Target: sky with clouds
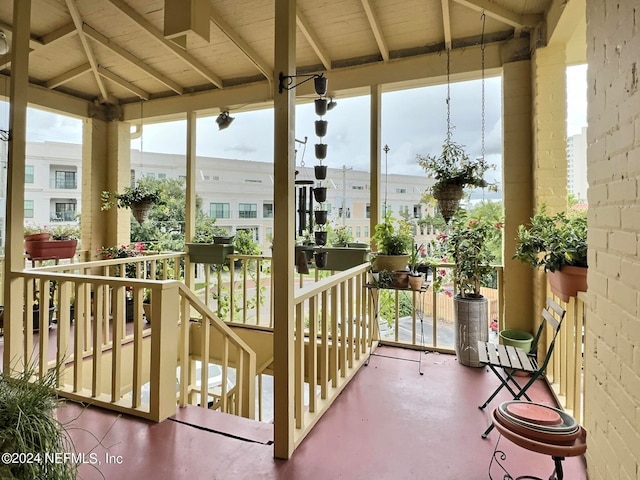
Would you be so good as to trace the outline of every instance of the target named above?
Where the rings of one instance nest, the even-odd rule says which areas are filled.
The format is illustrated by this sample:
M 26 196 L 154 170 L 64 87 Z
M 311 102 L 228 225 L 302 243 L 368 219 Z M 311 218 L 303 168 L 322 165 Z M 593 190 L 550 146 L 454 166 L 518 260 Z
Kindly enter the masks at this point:
M 420 175 L 425 172 L 416 164 L 416 155 L 438 154 L 447 130 L 446 85 L 384 93 L 382 101 L 382 144 L 389 146 L 387 162 L 388 173 Z M 218 130 L 214 117 L 199 118 L 197 124 L 197 154 L 203 156 L 262 161 L 273 161 L 273 110 L 265 109 L 252 112 L 230 113 L 236 119 L 226 130 Z M 360 170 L 369 170 L 369 97 L 363 97 L 336 98 L 337 106 L 323 117 L 328 123 L 328 132 L 323 141 L 329 145 L 325 165 L 340 168 L 345 166 Z M 463 145 L 472 159 L 481 156 L 481 80 L 451 83 L 451 121 L 454 141 Z M 485 79 L 485 158 L 498 168 L 489 175 L 491 180 L 498 180 L 500 175 L 502 141 L 501 106 L 501 80 L 499 76 Z M 56 141 L 81 143 L 81 122 L 75 119 L 34 109 L 28 109 L 28 140 L 33 141 Z M 132 141 L 133 148 L 141 148 L 145 152 L 156 152 L 184 154 L 186 150 L 186 126 L 184 120 L 167 124 L 145 124 L 141 139 Z M 586 125 L 586 65 L 568 68 L 568 136 L 575 135 Z M 308 138 L 306 145 L 298 144 L 296 163 L 315 164 L 314 144 L 319 142 L 314 132 L 314 122 L 317 118 L 312 102 L 296 107 L 296 139 Z M 8 104 L 0 101 L 0 128 L 6 129 L 8 122 Z

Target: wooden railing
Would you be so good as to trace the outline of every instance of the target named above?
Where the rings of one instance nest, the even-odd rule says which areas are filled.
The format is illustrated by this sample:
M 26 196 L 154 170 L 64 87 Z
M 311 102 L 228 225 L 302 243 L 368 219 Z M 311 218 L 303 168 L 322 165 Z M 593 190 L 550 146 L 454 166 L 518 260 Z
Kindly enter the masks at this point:
M 182 405 L 190 401 L 205 406 L 211 405 L 224 411 L 250 417 L 254 415 L 255 358 L 252 351 L 181 282 L 166 280 L 179 275 L 183 253 L 159 254 L 34 268 L 18 273 L 24 280 L 24 303 L 26 307 L 20 327 L 12 329 L 12 341 L 4 347 L 11 348 L 12 368 L 18 369 L 31 362 L 40 375 L 60 364 L 64 371 L 59 383 L 62 395 L 158 421 L 175 413 L 176 398 Z M 220 392 L 198 387 L 209 384 L 207 363 L 219 363 L 224 380 Z M 38 310 L 34 319 L 33 304 L 54 306 L 51 319 L 47 309 Z M 195 379 L 195 360 L 202 360 L 201 378 Z M 201 318 L 196 322 L 190 321 L 193 316 Z M 178 375 L 176 369 L 179 361 L 181 367 Z M 33 331 L 36 324 L 40 331 Z M 176 390 L 177 381 L 181 388 Z
M 368 265 L 361 265 L 300 288 L 295 292 L 294 347 L 295 356 L 294 391 L 295 443 L 299 444 L 353 376 L 364 363 L 374 343 L 373 333 L 374 327 L 370 301 L 365 286 Z
M 51 272 L 32 269 L 17 273 L 16 277 L 23 279 L 24 287 L 22 322 L 11 325 L 11 340 L 4 345 L 11 359 L 11 370 L 21 369 L 28 364 L 41 376 L 51 369 L 61 368 L 58 386 L 61 395 L 80 401 L 86 401 L 115 410 L 158 421 L 174 414 L 176 406 L 176 380 L 178 295 L 179 283 L 174 281 L 153 281 Z M 147 324 L 143 312 L 143 299 L 146 292 L 151 292 L 151 307 L 156 312 L 153 328 Z M 52 329 L 49 308 L 39 308 L 37 314 L 33 308 L 35 297 L 38 301 L 37 306 L 54 305 L 56 324 Z M 141 391 L 147 383 L 149 399 L 145 404 L 141 400 Z M 131 323 L 124 323 L 128 302 L 132 315 Z M 5 312 L 4 323 L 11 321 Z M 50 288 L 55 281 L 55 292 Z
M 381 291 L 378 306 L 379 314 L 380 340 L 382 344 L 394 345 L 406 348 L 424 349 L 445 353 L 454 353 L 453 325 L 454 317 L 453 299 L 456 293 L 452 284 L 446 281 L 454 267 L 452 263 L 442 263 L 435 266 L 436 271 L 444 275 L 445 280 L 439 290 L 430 285 L 426 292 L 419 293 L 408 290 L 404 291 L 393 290 Z M 503 266 L 495 266 L 497 288 L 482 287 L 481 292 L 489 301 L 489 322 L 496 320 L 499 325 L 503 325 L 503 310 L 502 306 L 503 288 Z M 386 309 L 387 317 L 382 306 L 385 301 L 392 305 L 392 309 Z
M 586 293 L 580 292 L 577 297 L 570 297 L 569 301 L 565 302 L 554 296 L 549 289 L 548 296 L 552 298 L 566 310 L 566 315 L 556 343 L 550 363 L 546 373 L 547 378 L 562 406 L 575 418 L 578 423 L 584 424 L 584 364 L 585 326 L 586 310 L 585 301 L 587 297 Z
M 202 408 L 211 408 L 250 418 L 255 418 L 255 401 L 256 355 L 247 344 L 220 319 L 211 313 L 210 309 L 192 292 L 181 284 L 179 291 L 181 299 L 180 345 L 179 350 L 180 379 L 179 405 L 183 406 L 189 403 L 199 404 Z M 210 390 L 207 363 L 220 365 L 222 376 L 219 392 Z M 195 378 L 194 360 L 201 360 L 201 378 Z M 232 369 L 235 375 L 235 385 L 229 390 L 229 374 Z M 192 318 L 195 313 L 199 317 L 198 321 L 183 320 Z

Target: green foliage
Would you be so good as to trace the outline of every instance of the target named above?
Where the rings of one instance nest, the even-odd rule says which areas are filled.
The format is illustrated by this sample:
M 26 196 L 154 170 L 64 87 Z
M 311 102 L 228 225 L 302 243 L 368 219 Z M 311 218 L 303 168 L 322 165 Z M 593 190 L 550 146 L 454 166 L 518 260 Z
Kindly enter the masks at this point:
M 260 255 L 261 251 L 258 245 L 254 240 L 251 231 L 247 230 L 237 230 L 235 235 L 234 244 L 235 250 L 238 254 L 245 255 Z
M 61 224 L 53 227 L 49 230 L 50 234 L 50 238 L 53 240 L 80 240 L 80 227 L 77 225 L 69 225 Z
M 353 236 L 349 230 L 346 226 L 340 225 L 342 226 L 331 227 L 331 225 L 328 229 L 328 244 L 337 247 L 345 247 L 348 243 L 353 242 Z
M 75 479 L 77 474 L 76 463 L 69 461 L 61 462 L 45 461 L 45 454 L 50 455 L 75 453 L 75 448 L 63 425 L 56 419 L 55 410 L 61 403 L 57 396 L 55 389 L 59 372 L 58 368 L 51 370 L 43 377 L 33 382 L 29 381 L 36 375 L 34 366 L 29 366 L 23 372 L 11 377 L 0 377 L 0 453 L 40 455 L 41 462 L 0 462 L 0 479 L 36 479 L 59 480 Z
M 413 244 L 413 239 L 409 233 L 411 228 L 407 223 L 399 223 L 397 228 L 393 225 L 395 220 L 392 216 L 390 211 L 386 211 L 383 222 L 377 224 L 372 239 L 376 244 L 379 253 L 385 255 L 401 255 L 408 254 Z
M 103 203 L 102 210 L 107 210 L 113 207 L 122 208 L 130 208 L 133 204 L 149 202 L 154 204 L 160 202 L 161 198 L 160 192 L 157 187 L 154 179 L 148 178 L 142 178 L 133 186 L 125 187 L 122 193 L 103 191 L 101 195 Z
M 390 290 L 381 290 L 379 293 L 379 316 L 386 321 L 388 326 L 391 327 L 396 319 L 395 302 L 395 292 Z M 412 315 L 413 307 L 411 295 L 406 292 L 400 292 L 399 299 L 398 318 L 404 317 Z
M 477 187 L 488 186 L 484 178 L 484 174 L 489 168 L 493 168 L 493 165 L 488 164 L 483 156 L 472 161 L 464 150 L 464 145 L 457 144 L 448 137 L 444 142 L 442 146 L 442 150 L 439 156 L 431 155 L 417 155 L 417 160 L 419 165 L 426 170 L 429 178 L 433 178 L 436 182 L 432 189 L 434 193 L 446 186 L 453 185 Z
M 553 216 L 546 214 L 546 206 L 543 205 L 539 213 L 532 218 L 529 226 L 521 225 L 518 228 L 517 240 L 518 244 L 513 258 L 536 267 L 543 266 L 545 271 L 555 271 L 561 269 L 564 265 L 587 267 L 587 221 L 585 213 L 578 213 L 571 215 L 561 212 Z
M 501 236 L 502 222 L 498 218 L 478 217 L 470 217 L 464 210 L 460 210 L 453 218 L 448 232 L 437 237 L 442 252 L 455 263 L 454 275 L 453 279 L 459 294 L 463 297 L 479 297 L 482 280 L 490 275 L 494 269 L 490 265 L 497 260 L 488 246 Z

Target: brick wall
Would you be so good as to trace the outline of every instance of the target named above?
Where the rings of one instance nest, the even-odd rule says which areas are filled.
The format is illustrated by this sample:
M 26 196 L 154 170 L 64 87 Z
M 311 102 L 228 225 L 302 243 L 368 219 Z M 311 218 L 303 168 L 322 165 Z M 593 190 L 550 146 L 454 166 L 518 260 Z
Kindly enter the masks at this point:
M 640 287 L 640 259 L 637 254 L 640 229 L 640 202 L 638 198 L 638 180 L 640 176 L 640 57 L 640 6 L 635 2 L 607 2 L 599 0 L 587 0 L 588 110 L 589 250 L 589 307 L 587 319 L 585 362 L 585 395 L 586 427 L 589 433 L 587 454 L 590 479 L 640 479 L 640 321 L 639 317 Z

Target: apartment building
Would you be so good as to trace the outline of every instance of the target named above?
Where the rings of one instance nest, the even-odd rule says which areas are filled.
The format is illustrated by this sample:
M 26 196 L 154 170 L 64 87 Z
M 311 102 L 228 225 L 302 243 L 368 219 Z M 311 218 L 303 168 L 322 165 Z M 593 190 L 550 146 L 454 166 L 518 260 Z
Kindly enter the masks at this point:
M 267 251 L 273 235 L 273 164 L 266 162 L 228 159 L 198 156 L 196 162 L 197 176 L 196 193 L 203 199 L 202 208 L 206 214 L 217 219 L 217 224 L 231 232 L 243 229 L 250 230 L 261 247 Z M 82 168 L 81 161 L 81 145 L 52 142 L 28 142 L 27 147 L 27 160 L 25 180 L 25 222 L 46 225 L 59 222 L 75 222 L 81 209 Z M 321 184 L 327 188 L 327 199 L 322 208 L 327 210 L 330 224 L 334 227 L 343 226 L 349 230 L 356 241 L 368 241 L 371 235 L 369 194 L 370 186 L 369 172 L 344 167 L 340 168 L 328 168 L 327 178 Z M 417 221 L 429 213 L 421 202 L 422 195 L 432 182 L 426 176 L 383 174 L 381 180 L 381 211 L 384 211 L 384 203 L 397 219 L 402 217 Z M 185 178 L 185 155 L 131 151 L 131 182 L 143 177 L 164 178 Z M 296 200 L 305 195 L 304 209 L 308 213 L 319 205 L 309 203 L 310 187 L 321 185 L 314 178 L 313 166 L 298 166 Z M 417 241 L 429 239 L 417 229 Z

